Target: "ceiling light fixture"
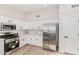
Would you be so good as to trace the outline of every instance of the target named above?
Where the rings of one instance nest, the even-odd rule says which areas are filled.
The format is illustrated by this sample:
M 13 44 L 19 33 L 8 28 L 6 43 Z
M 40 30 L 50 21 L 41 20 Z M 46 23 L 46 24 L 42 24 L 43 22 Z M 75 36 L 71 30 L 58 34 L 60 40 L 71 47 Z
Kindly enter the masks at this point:
M 42 5 L 45 7 L 48 5 L 46 4 Z

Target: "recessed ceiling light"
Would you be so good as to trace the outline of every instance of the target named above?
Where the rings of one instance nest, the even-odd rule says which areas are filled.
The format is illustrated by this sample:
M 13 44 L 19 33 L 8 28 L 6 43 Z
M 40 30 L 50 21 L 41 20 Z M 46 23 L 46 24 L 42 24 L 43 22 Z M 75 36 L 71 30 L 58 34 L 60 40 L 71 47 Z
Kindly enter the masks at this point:
M 48 5 L 46 4 L 42 5 L 45 7 Z

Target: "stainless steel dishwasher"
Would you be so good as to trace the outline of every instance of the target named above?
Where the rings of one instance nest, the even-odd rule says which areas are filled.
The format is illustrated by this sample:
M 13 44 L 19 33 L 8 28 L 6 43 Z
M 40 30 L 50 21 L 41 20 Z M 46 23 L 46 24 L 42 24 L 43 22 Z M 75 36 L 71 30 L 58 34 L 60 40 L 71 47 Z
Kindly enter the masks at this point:
M 55 32 L 54 33 L 52 32 L 44 32 L 43 35 L 43 49 L 51 50 L 58 51 L 59 45 L 59 24 L 57 22 L 55 25 Z

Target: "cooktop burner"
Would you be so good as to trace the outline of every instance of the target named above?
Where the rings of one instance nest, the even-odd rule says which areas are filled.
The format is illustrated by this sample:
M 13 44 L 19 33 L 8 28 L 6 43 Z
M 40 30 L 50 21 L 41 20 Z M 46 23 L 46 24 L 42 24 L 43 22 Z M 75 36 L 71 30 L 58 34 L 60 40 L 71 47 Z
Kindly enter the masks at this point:
M 4 35 L 0 35 L 0 38 L 9 39 L 19 37 L 17 34 L 6 34 Z

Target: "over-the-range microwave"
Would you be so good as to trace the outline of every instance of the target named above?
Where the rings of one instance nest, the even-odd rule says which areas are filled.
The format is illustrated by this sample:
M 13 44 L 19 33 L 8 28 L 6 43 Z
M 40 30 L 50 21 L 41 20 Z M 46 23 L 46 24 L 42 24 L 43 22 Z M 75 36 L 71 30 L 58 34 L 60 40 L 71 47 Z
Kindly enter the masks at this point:
M 16 26 L 17 25 L 13 24 L 1 23 L 1 30 L 16 30 Z

